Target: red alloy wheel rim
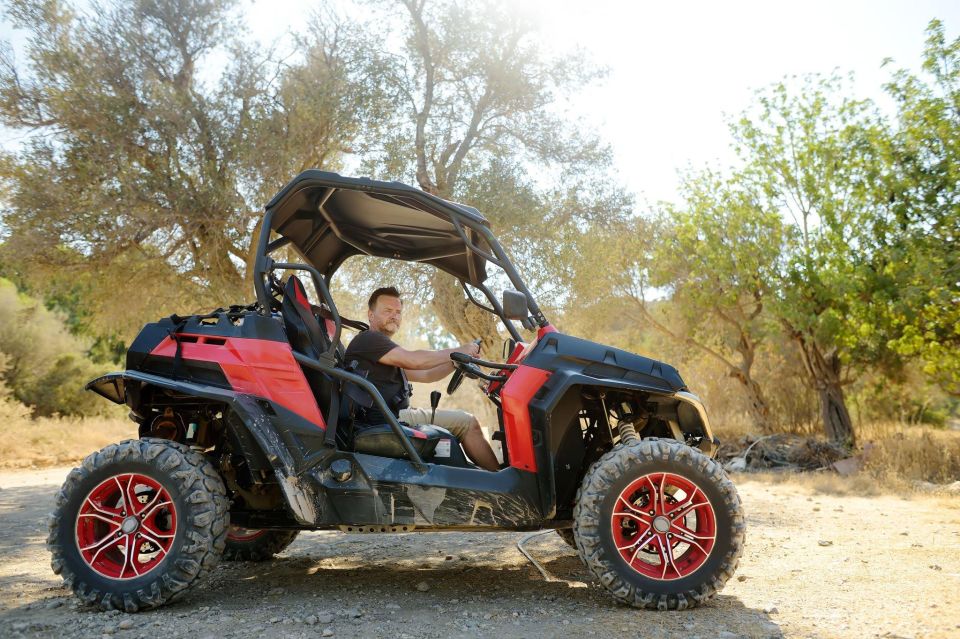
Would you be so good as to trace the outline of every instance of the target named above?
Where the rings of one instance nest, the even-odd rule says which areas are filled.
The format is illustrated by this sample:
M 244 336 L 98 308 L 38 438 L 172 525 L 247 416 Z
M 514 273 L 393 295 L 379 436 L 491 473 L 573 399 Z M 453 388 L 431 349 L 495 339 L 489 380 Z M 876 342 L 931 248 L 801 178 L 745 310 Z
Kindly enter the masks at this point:
M 230 525 L 227 536 L 228 540 L 238 542 L 244 542 L 251 541 L 261 536 L 266 533 L 266 529 L 249 529 L 234 525 Z
M 169 492 L 157 481 L 143 474 L 129 473 L 113 476 L 103 481 L 88 494 L 81 506 L 76 521 L 76 543 L 81 557 L 88 566 L 99 574 L 110 579 L 125 580 L 142 577 L 157 568 L 169 554 L 177 529 L 177 511 Z
M 699 486 L 682 476 L 671 473 L 650 473 L 631 482 L 618 496 L 611 518 L 612 537 L 619 555 L 633 569 L 645 577 L 666 581 L 680 579 L 690 575 L 703 565 L 715 547 L 717 526 L 713 506 Z

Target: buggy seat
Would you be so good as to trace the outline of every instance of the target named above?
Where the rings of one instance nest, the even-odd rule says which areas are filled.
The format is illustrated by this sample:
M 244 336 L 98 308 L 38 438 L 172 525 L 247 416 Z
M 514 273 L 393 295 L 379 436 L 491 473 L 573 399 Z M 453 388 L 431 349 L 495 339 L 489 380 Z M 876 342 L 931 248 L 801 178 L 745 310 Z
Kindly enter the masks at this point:
M 336 443 L 338 447 L 375 455 L 401 458 L 406 456 L 404 449 L 391 427 L 387 424 L 369 426 L 354 430 L 352 420 L 354 402 L 365 404 L 369 399 L 365 392 L 355 387 L 343 393 L 339 383 L 330 376 L 312 368 L 301 366 L 328 427 L 336 425 L 337 432 Z M 285 286 L 281 307 L 281 314 L 291 349 L 316 360 L 329 351 L 334 330 L 331 320 L 319 321 L 310 302 L 303 284 L 296 275 L 291 275 Z M 404 432 L 422 458 L 430 457 L 441 440 L 450 437 L 449 432 L 434 426 L 419 426 L 415 428 L 403 425 Z M 338 345 L 338 361 L 342 356 L 342 345 Z

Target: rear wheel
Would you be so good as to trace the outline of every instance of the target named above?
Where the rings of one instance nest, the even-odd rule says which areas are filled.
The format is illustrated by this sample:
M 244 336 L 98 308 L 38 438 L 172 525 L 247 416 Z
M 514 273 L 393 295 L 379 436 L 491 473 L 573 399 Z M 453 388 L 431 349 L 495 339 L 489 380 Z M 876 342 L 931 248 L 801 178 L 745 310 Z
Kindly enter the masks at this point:
M 227 537 L 224 559 L 235 561 L 263 561 L 271 558 L 288 547 L 298 535 L 298 531 L 255 529 L 249 529 L 236 526 L 230 526 Z
M 640 441 L 634 439 L 616 447 L 601 458 L 586 475 L 579 490 L 574 515 L 574 535 L 580 556 L 599 581 L 618 600 L 636 607 L 666 610 L 689 608 L 706 601 L 719 591 L 735 571 L 744 544 L 745 524 L 739 496 L 719 464 L 681 442 L 651 439 Z
M 52 568 L 82 601 L 107 609 L 122 609 L 130 612 L 162 605 L 188 589 L 216 564 L 224 549 L 229 516 L 229 506 L 223 482 L 214 467 L 200 453 L 168 440 L 142 439 L 113 444 L 87 457 L 79 468 L 72 470 L 58 494 L 47 543 L 52 556 Z

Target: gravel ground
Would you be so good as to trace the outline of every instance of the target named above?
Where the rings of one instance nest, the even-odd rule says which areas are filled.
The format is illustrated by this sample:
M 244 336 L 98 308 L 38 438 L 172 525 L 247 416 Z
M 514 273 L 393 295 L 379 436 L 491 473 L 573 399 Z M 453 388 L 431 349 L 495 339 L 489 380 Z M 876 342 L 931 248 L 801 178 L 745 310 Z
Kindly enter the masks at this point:
M 521 534 L 418 533 L 397 535 L 353 535 L 325 532 L 305 533 L 274 562 L 223 564 L 199 587 L 175 604 L 142 614 L 102 613 L 78 604 L 51 571 L 45 546 L 46 515 L 67 468 L 0 473 L 0 637 L 193 637 L 527 637 L 871 637 L 960 637 L 960 498 L 888 495 L 859 497 L 818 494 L 804 483 L 774 483 L 742 476 L 735 478 L 745 505 L 748 523 L 747 546 L 736 577 L 709 605 L 691 611 L 664 613 L 638 611 L 617 605 L 592 582 L 573 551 L 553 534 L 534 539 L 527 546 L 557 580 L 545 581 L 514 547 Z

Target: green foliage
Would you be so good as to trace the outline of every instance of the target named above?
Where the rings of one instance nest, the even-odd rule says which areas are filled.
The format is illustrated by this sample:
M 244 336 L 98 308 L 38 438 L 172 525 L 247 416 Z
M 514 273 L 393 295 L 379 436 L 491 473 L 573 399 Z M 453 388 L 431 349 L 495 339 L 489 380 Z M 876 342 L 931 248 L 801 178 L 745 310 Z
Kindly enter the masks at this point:
M 107 406 L 102 398 L 83 389 L 84 385 L 103 371 L 79 354 L 66 354 L 57 358 L 45 373 L 36 378 L 23 392 L 22 401 L 33 408 L 35 413 L 42 415 L 60 414 L 65 415 L 90 415 L 98 413 Z
M 750 183 L 740 175 L 724 178 L 710 171 L 686 175 L 680 190 L 684 202 L 678 206 L 667 206 L 660 216 L 658 239 L 653 246 L 646 274 L 649 286 L 670 291 L 671 298 L 684 322 L 684 331 L 704 342 L 720 342 L 725 353 L 747 348 L 745 341 L 757 346 L 769 331 L 768 320 L 763 311 L 767 298 L 776 293 L 783 249 L 789 233 L 777 211 L 765 205 L 761 198 L 750 190 Z
M 901 111 L 898 127 L 884 120 L 870 102 L 854 99 L 844 78 L 815 76 L 783 82 L 758 94 L 755 105 L 731 126 L 741 165 L 723 174 L 708 170 L 686 174 L 679 205 L 664 205 L 656 218 L 638 218 L 598 240 L 588 253 L 607 258 L 579 267 L 582 291 L 619 291 L 635 300 L 640 317 L 663 333 L 724 365 L 730 374 L 740 380 L 753 407 L 755 426 L 765 425 L 764 407 L 769 405 L 750 371 L 758 357 L 771 358 L 764 344 L 777 343 L 777 355 L 803 364 L 803 379 L 820 397 L 823 421 L 831 437 L 852 442 L 852 426 L 842 389 L 869 371 L 897 384 L 910 373 L 911 359 L 922 359 L 924 372 L 950 392 L 957 381 L 960 326 L 956 240 L 958 216 L 954 152 L 947 143 L 957 140 L 957 95 L 950 97 L 960 44 L 948 48 L 934 32 L 927 68 L 938 60 L 936 92 L 905 73 L 898 76 Z M 762 375 L 766 388 L 783 388 Z M 665 297 L 666 301 L 651 306 L 650 298 Z M 933 415 L 919 399 L 920 413 Z M 800 405 L 791 411 L 803 415 Z
M 960 237 L 960 38 L 947 43 L 942 23 L 935 20 L 928 27 L 922 78 L 904 71 L 896 72 L 887 89 L 898 103 L 898 130 L 888 149 L 891 171 L 879 187 L 878 197 L 889 201 L 893 217 L 885 235 L 886 245 L 883 274 L 895 289 L 877 320 L 877 332 L 888 340 L 887 345 L 903 356 L 920 359 L 924 372 L 954 396 L 960 396 L 960 252 L 957 248 Z
M 782 83 L 758 95 L 756 113 L 747 113 L 733 128 L 737 151 L 744 160 L 749 178 L 764 197 L 766 207 L 778 211 L 796 230 L 790 237 L 775 315 L 794 330 L 808 336 L 824 350 L 843 349 L 841 358 L 846 364 L 860 357 L 873 359 L 878 356 L 862 336 L 861 325 L 851 314 L 859 308 L 857 301 L 872 292 L 876 280 L 870 267 L 878 246 L 876 227 L 883 224 L 886 212 L 873 201 L 871 187 L 884 169 L 880 150 L 889 133 L 870 102 L 850 98 L 849 85 L 841 79 L 810 77 L 793 89 Z
M 63 316 L 50 311 L 41 303 L 17 292 L 15 286 L 7 280 L 0 279 L 0 358 L 3 387 L 9 389 L 14 399 L 29 405 L 37 415 L 64 415 L 93 414 L 104 408 L 104 403 L 83 389 L 84 383 L 105 371 L 87 358 L 88 344 L 69 332 Z

